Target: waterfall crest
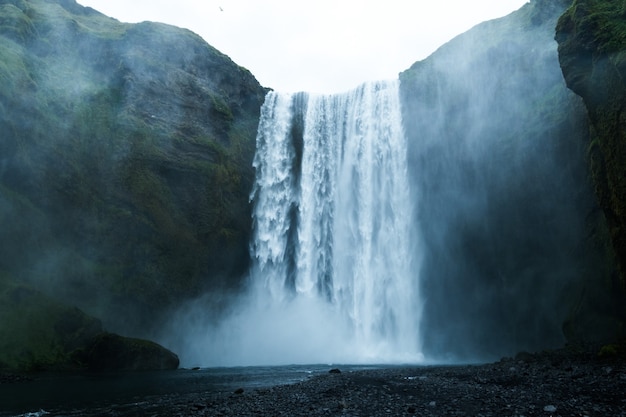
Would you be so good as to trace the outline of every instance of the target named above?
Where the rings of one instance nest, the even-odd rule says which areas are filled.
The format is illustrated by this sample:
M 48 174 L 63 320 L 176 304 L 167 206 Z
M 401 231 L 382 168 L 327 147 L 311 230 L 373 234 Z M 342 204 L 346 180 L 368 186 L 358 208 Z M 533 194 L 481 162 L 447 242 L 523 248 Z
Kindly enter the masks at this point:
M 254 227 L 251 245 L 252 264 L 251 281 L 258 298 L 270 308 L 287 315 L 296 310 L 303 314 L 294 314 L 292 322 L 281 320 L 281 332 L 298 334 L 299 318 L 308 315 L 307 326 L 317 327 L 314 333 L 328 341 L 325 347 L 343 357 L 327 356 L 332 361 L 364 362 L 368 361 L 391 362 L 421 360 L 419 330 L 421 307 L 419 292 L 419 240 L 411 228 L 414 209 L 409 189 L 406 140 L 403 130 L 397 81 L 365 83 L 347 94 L 326 96 L 269 92 L 261 112 L 255 159 L 256 181 L 252 192 Z

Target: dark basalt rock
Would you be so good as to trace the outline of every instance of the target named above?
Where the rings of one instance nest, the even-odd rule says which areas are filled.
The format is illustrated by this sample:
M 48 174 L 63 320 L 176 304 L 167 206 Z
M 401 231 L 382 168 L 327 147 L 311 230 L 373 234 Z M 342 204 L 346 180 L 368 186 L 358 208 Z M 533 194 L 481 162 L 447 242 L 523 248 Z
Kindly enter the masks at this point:
M 84 364 L 88 370 L 99 371 L 124 370 L 124 371 L 155 370 L 168 370 L 177 369 L 179 365 L 179 359 L 177 355 L 154 342 L 141 339 L 123 337 L 112 333 L 101 333 L 92 339 L 83 350 L 75 354 L 75 358 Z

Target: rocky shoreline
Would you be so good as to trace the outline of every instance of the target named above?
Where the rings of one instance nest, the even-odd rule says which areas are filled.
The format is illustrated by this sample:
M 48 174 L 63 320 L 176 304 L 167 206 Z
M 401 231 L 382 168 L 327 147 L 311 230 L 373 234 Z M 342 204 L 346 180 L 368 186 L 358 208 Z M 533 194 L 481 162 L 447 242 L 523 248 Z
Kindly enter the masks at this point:
M 615 357 L 603 359 L 596 355 L 553 352 L 538 354 L 522 354 L 490 364 L 471 365 L 406 367 L 392 367 L 370 370 L 329 372 L 295 384 L 253 389 L 242 388 L 225 392 L 213 392 L 156 396 L 141 399 L 131 404 L 119 404 L 97 409 L 81 410 L 63 415 L 171 416 L 444 416 L 626 416 L 626 361 Z
M 381 369 L 322 375 L 297 384 L 215 396 L 211 398 L 198 397 L 187 403 L 172 404 L 172 415 L 211 416 L 252 415 L 281 416 L 339 415 L 346 416 L 528 416 L 626 416 L 626 367 L 622 361 L 603 361 L 582 357 L 570 358 L 553 355 L 544 357 L 532 355 L 519 355 L 514 359 L 506 359 L 494 364 Z

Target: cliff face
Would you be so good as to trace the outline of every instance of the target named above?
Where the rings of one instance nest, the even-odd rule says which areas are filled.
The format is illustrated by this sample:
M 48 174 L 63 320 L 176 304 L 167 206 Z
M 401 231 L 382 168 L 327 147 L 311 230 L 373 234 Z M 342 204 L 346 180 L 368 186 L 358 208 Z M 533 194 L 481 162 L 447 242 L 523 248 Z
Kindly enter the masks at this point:
M 611 298 L 610 289 L 603 284 L 615 268 L 605 246 L 593 237 L 602 234 L 605 223 L 597 207 L 589 180 L 584 148 L 588 140 L 587 118 L 581 101 L 566 88 L 559 66 L 554 31 L 558 17 L 567 6 L 567 1 L 534 0 L 509 16 L 481 24 L 445 45 L 427 59 L 416 63 L 401 75 L 405 128 L 410 142 L 411 174 L 417 205 L 416 230 L 424 239 L 421 275 L 424 304 L 422 327 L 426 355 L 447 355 L 469 359 L 492 359 L 524 349 L 537 350 L 575 340 L 609 341 L 616 332 L 616 311 L 605 301 Z
M 0 5 L 0 209 L 0 272 L 103 319 L 109 329 L 136 333 L 158 323 L 160 316 L 176 303 L 209 288 L 235 287 L 247 267 L 250 218 L 248 195 L 253 177 L 252 162 L 259 111 L 265 92 L 252 75 L 191 32 L 158 23 L 124 24 L 69 0 L 1 0 Z
M 619 316 L 626 319 L 626 82 L 626 4 L 622 1 L 595 1 L 575 0 L 559 20 L 556 32 L 560 64 L 568 87 L 583 99 L 591 122 L 588 152 L 595 192 L 608 224 L 608 235 L 605 239 L 611 242 L 619 270 L 605 284 L 611 288 L 612 297 L 609 301 Z M 622 324 L 622 338 L 626 332 Z
M 254 174 L 252 164 L 259 111 L 266 92 L 250 74 L 189 31 L 154 23 L 124 24 L 69 0 L 0 0 L 0 304 L 0 328 L 21 338 L 22 318 L 31 315 L 50 319 L 48 338 L 64 361 L 80 345 L 92 343 L 104 352 L 115 351 L 119 341 L 101 333 L 100 322 L 59 304 L 59 300 L 101 319 L 108 330 L 147 335 L 174 306 L 205 291 L 235 289 L 248 265 L 248 245 L 251 223 L 249 195 Z M 624 126 L 624 6 L 605 1 L 576 0 L 558 24 L 559 55 L 553 38 L 556 22 L 570 1 L 534 0 L 510 16 L 477 26 L 401 74 L 404 123 L 409 142 L 411 184 L 417 206 L 414 231 L 426 243 L 420 247 L 425 354 L 471 359 L 493 358 L 522 349 L 531 350 L 560 345 L 565 339 L 604 341 L 623 331 L 626 264 Z M 28 366 L 55 362 L 50 350 L 40 344 L 29 347 L 30 356 L 14 356 L 5 337 L 0 343 L 0 366 L 22 361 Z M 589 157 L 597 200 L 587 177 Z M 27 300 L 48 308 L 33 310 Z M 131 341 L 131 353 L 144 349 Z

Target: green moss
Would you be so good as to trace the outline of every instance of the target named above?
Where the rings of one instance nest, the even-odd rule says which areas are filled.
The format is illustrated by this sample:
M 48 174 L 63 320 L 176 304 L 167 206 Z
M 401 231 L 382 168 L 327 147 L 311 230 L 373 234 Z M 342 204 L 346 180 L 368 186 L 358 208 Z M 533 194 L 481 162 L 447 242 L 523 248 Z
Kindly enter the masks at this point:
M 617 356 L 619 352 L 619 346 L 616 344 L 610 344 L 602 346 L 598 353 L 598 356 L 604 358 L 609 358 Z
M 20 91 L 29 90 L 34 86 L 34 82 L 31 77 L 23 59 L 23 52 L 19 46 L 11 42 L 0 43 L 0 81 L 4 87 L 0 90 L 0 94 L 6 95 L 7 97 Z
M 109 333 L 102 333 L 93 338 L 90 342 L 81 352 L 77 352 L 76 359 L 84 363 L 91 370 L 97 371 L 106 370 L 135 370 L 176 369 L 179 364 L 178 356 L 153 342 L 141 339 L 122 337 L 118 335 Z
M 253 77 L 190 31 L 155 23 L 124 24 L 71 1 L 13 0 L 0 3 L 0 22 L 8 22 L 0 32 L 0 206 L 2 226 L 0 270 L 8 271 L 14 278 L 60 300 L 69 301 L 96 317 L 127 317 L 119 325 L 129 332 L 145 328 L 145 317 L 156 323 L 160 314 L 203 289 L 231 282 L 236 286 L 247 261 L 247 247 L 250 218 L 248 196 L 253 174 L 251 166 L 258 115 L 264 92 Z
M 607 54 L 622 51 L 626 46 L 626 20 L 624 20 L 624 6 L 623 2 L 616 1 L 596 0 L 577 0 L 573 4 L 564 14 L 557 25 L 557 32 L 565 32 L 569 31 L 584 34 L 587 43 L 584 47 L 596 49 L 598 52 Z
M 35 29 L 33 24 L 29 17 L 19 8 L 12 4 L 0 4 L 0 35 L 4 35 L 19 42 L 23 42 L 35 35 Z
M 101 330 L 99 322 L 89 318 L 77 309 L 70 308 L 51 299 L 33 288 L 13 282 L 5 275 L 0 275 L 4 278 L 0 279 L 0 332 L 3 336 L 0 340 L 0 363 L 10 369 L 28 371 L 68 367 L 71 350 L 87 338 Z
M 626 97 L 626 85 L 624 81 L 626 73 L 626 21 L 624 17 L 624 1 L 576 0 L 560 19 L 557 28 L 556 38 L 559 43 L 559 58 L 568 86 L 583 98 L 591 123 L 588 153 L 590 169 L 599 206 L 606 221 L 606 227 L 594 236 L 607 250 L 606 268 L 609 274 L 603 275 L 598 274 L 597 280 L 605 293 L 599 311 L 603 311 L 605 318 L 597 326 L 612 326 L 615 338 L 624 337 L 623 323 L 626 319 L 626 237 L 626 117 L 623 104 Z
M 31 287 L 15 282 L 5 272 L 0 272 L 0 348 L 0 370 L 18 371 L 65 370 L 80 369 L 84 367 L 95 369 L 170 369 L 178 367 L 178 357 L 153 342 L 141 339 L 126 338 L 110 333 L 103 333 L 101 323 L 77 309 L 57 302 Z
M 65 28 L 74 32 L 79 32 L 85 35 L 98 37 L 104 39 L 119 39 L 123 36 L 130 25 L 122 23 L 116 20 L 94 11 L 89 11 L 79 6 L 71 10 L 65 8 L 57 2 L 41 0 L 30 0 L 30 7 L 27 12 L 30 16 L 31 20 L 42 34 L 54 34 L 50 41 L 58 39 L 58 32 L 53 31 L 54 28 Z
M 212 106 L 214 110 L 219 116 L 228 121 L 233 121 L 234 117 L 230 108 L 224 100 L 224 99 L 216 95 L 211 95 Z

